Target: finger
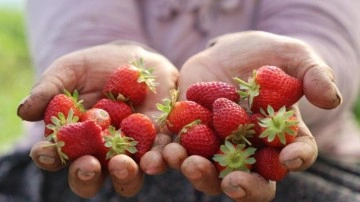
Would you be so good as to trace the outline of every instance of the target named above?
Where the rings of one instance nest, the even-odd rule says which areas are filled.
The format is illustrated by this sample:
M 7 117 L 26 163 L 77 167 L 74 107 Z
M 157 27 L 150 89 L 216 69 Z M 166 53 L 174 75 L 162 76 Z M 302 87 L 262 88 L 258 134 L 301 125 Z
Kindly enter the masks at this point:
M 162 153 L 163 157 L 167 163 L 169 167 L 174 168 L 172 169 L 180 170 L 181 166 L 183 162 L 187 157 L 187 153 L 184 147 L 183 148 L 180 144 L 173 142 L 174 143 L 170 143 L 164 147 L 164 149 Z
M 264 178 L 259 175 L 255 173 L 248 173 L 239 171 L 235 171 L 230 173 L 224 177 L 221 183 L 221 187 L 225 194 L 234 200 L 238 202 L 249 202 L 247 201 L 256 202 L 267 202 L 272 200 L 275 196 L 275 192 L 276 186 L 275 182 L 265 180 Z
M 291 143 L 283 148 L 280 154 L 279 160 L 283 164 L 291 171 L 299 171 L 304 170 L 311 166 L 316 160 L 318 154 L 318 150 L 316 142 L 310 131 L 305 124 L 301 119 L 299 115 L 298 117 L 300 118 L 298 126 L 299 126 L 299 132 L 294 142 Z
M 333 81 L 333 76 L 331 71 L 329 67 L 323 66 L 314 66 L 307 70 L 305 74 L 303 79 L 303 83 L 304 93 L 307 99 L 314 105 L 321 108 L 326 109 L 331 109 L 335 108 L 342 103 L 342 96 L 337 87 Z
M 53 143 L 48 141 L 40 141 L 35 144 L 32 147 L 30 154 L 30 156 L 35 164 L 36 165 L 40 168 L 45 170 L 52 171 L 56 171 L 64 167 L 61 162 L 55 146 L 50 146 L 54 144 Z
M 159 133 L 156 137 L 154 144 L 151 150 L 152 151 L 147 152 L 140 160 L 140 166 L 143 171 L 144 172 L 149 175 L 154 175 L 162 173 L 167 169 L 167 164 L 165 160 L 162 155 L 162 152 L 165 146 L 171 142 L 171 137 L 168 135 L 163 133 Z
M 186 159 L 184 161 L 181 167 L 181 170 L 184 175 L 196 189 L 209 195 L 215 195 L 221 193 L 220 180 L 219 176 L 218 178 L 218 173 L 214 165 L 208 160 L 200 156 L 192 155 L 194 156 L 190 156 Z
M 136 163 L 133 159 L 126 155 L 117 155 L 112 158 L 108 164 L 109 172 L 111 176 L 115 191 L 121 195 L 126 197 L 130 197 L 136 195 L 140 190 L 143 184 L 143 174 Z
M 102 185 L 104 180 L 103 174 L 101 172 L 101 166 L 99 162 L 96 158 L 92 156 L 87 155 L 78 158 L 70 165 L 69 169 L 69 173 L 68 177 L 69 185 L 72 191 L 79 196 L 85 198 L 90 198 L 94 196 L 98 192 Z

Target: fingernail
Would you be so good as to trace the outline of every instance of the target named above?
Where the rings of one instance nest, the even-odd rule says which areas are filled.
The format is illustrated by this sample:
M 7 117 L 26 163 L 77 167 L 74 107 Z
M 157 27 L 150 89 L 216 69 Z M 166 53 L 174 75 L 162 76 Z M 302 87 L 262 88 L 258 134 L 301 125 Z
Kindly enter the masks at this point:
M 48 165 L 56 163 L 55 162 L 55 158 L 43 155 L 40 155 L 38 158 L 38 159 L 40 163 Z
M 246 193 L 240 186 L 236 186 L 232 185 L 230 186 L 223 191 L 225 191 L 227 195 L 231 196 L 233 198 L 243 198 L 246 194 Z
M 79 179 L 84 180 L 82 181 L 87 181 L 92 179 L 95 175 L 95 172 L 91 171 L 89 171 L 79 170 L 77 174 Z
M 118 170 L 113 172 L 115 176 L 119 179 L 125 179 L 128 175 L 128 171 L 125 169 L 121 170 Z
M 22 107 L 28 98 L 30 96 L 27 96 L 21 100 L 18 106 L 17 110 L 17 114 L 19 117 L 19 113 Z
M 340 105 L 342 102 L 343 101 L 342 96 L 340 92 L 335 83 L 332 83 L 336 94 L 336 100 L 334 101 L 336 105 Z
M 287 168 L 290 169 L 295 169 L 301 167 L 303 163 L 303 160 L 300 158 L 296 158 L 294 159 L 285 161 L 284 163 Z

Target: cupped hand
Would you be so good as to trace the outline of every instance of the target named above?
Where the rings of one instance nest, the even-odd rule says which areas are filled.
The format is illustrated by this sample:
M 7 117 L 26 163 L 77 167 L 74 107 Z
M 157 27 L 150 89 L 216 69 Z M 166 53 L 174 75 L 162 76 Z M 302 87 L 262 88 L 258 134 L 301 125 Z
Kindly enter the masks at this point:
M 185 99 L 185 93 L 188 86 L 194 83 L 202 81 L 223 81 L 237 86 L 232 77 L 238 77 L 245 80 L 251 75 L 253 70 L 264 65 L 274 65 L 279 67 L 289 74 L 299 79 L 303 82 L 304 93 L 307 100 L 315 106 L 326 109 L 336 108 L 341 102 L 341 96 L 335 84 L 332 71 L 310 46 L 302 41 L 296 39 L 258 31 L 251 31 L 240 33 L 229 34 L 217 38 L 210 43 L 210 47 L 190 58 L 182 67 L 179 79 L 180 99 Z M 237 171 L 229 174 L 221 180 L 218 177 L 218 173 L 212 163 L 207 159 L 197 156 L 187 156 L 185 149 L 177 143 L 169 143 L 162 152 L 170 167 L 181 170 L 195 188 L 207 194 L 213 195 L 223 192 L 236 201 L 271 201 L 275 196 L 276 183 L 267 180 L 255 173 L 248 173 Z M 303 171 L 313 164 L 318 154 L 317 145 L 310 131 L 302 120 L 297 105 L 295 109 L 299 119 L 299 132 L 295 141 L 283 148 L 280 154 L 280 162 L 286 166 L 289 171 Z
M 143 58 L 146 66 L 154 69 L 153 73 L 157 78 L 159 85 L 156 90 L 156 94 L 150 92 L 142 105 L 135 110 L 145 114 L 152 118 L 159 113 L 154 105 L 168 95 L 169 90 L 175 88 L 175 84 L 178 78 L 178 71 L 169 61 L 159 54 L 147 50 L 135 44 L 121 44 L 111 43 L 82 50 L 63 56 L 52 63 L 48 69 L 44 72 L 32 89 L 29 96 L 22 103 L 18 109 L 18 114 L 23 120 L 32 121 L 38 121 L 43 119 L 44 112 L 48 103 L 55 95 L 60 93 L 65 89 L 71 92 L 77 90 L 83 102 L 85 108 L 89 108 L 102 98 L 102 88 L 107 79 L 114 69 L 122 65 L 139 58 Z M 147 152 L 141 159 L 139 165 L 132 159 L 125 155 L 118 155 L 114 157 L 109 161 L 108 172 L 102 171 L 99 161 L 95 158 L 91 156 L 83 156 L 70 163 L 69 168 L 69 184 L 74 193 L 82 197 L 90 197 L 95 195 L 101 187 L 103 181 L 106 175 L 111 176 L 115 190 L 122 196 L 132 196 L 136 194 L 142 186 L 144 173 L 152 175 L 162 173 L 167 167 L 167 163 L 163 160 L 161 152 L 165 144 L 169 143 L 171 139 L 167 134 L 159 133 L 156 138 L 155 143 L 151 151 Z M 37 166 L 43 169 L 51 171 L 55 171 L 64 167 L 61 163 L 54 147 L 43 147 L 50 143 L 46 141 L 40 141 L 33 146 L 30 155 Z

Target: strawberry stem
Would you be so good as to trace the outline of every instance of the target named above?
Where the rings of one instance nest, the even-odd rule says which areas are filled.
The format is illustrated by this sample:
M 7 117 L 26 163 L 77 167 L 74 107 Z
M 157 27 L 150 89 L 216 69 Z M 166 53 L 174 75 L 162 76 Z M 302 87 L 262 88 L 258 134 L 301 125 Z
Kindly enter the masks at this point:
M 139 70 L 140 76 L 139 74 L 138 82 L 140 83 L 144 82 L 152 92 L 156 93 L 156 86 L 160 85 L 156 82 L 156 76 L 153 75 L 153 69 L 151 68 L 145 68 L 145 66 L 143 58 L 141 58 L 132 62 L 131 61 L 131 65 Z
M 234 77 L 233 80 L 235 80 L 239 85 L 240 90 L 238 92 L 239 96 L 240 94 L 241 99 L 245 99 L 248 98 L 249 100 L 249 105 L 251 109 L 251 105 L 252 107 L 254 97 L 259 96 L 260 86 L 256 81 L 256 70 L 253 70 L 253 74 L 250 78 L 249 76 L 248 82 L 246 82 L 237 77 Z

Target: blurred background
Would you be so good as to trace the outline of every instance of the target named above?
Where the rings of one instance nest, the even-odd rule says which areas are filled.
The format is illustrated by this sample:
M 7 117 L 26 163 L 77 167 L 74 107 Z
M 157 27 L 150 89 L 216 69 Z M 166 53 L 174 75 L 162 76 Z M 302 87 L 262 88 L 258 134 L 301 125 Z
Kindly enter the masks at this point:
M 16 141 L 23 137 L 23 129 L 21 119 L 16 114 L 17 106 L 22 99 L 29 93 L 33 82 L 33 71 L 27 43 L 25 25 L 26 19 L 24 15 L 24 4 L 25 0 L 0 0 L 0 80 L 1 84 L 0 91 L 0 154 L 1 154 L 11 149 Z M 360 123 L 360 98 L 354 111 Z

